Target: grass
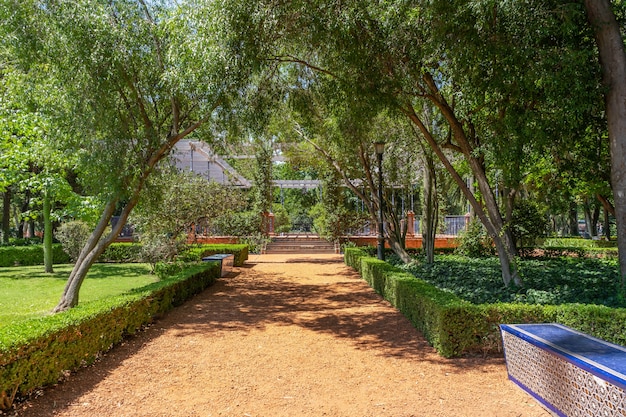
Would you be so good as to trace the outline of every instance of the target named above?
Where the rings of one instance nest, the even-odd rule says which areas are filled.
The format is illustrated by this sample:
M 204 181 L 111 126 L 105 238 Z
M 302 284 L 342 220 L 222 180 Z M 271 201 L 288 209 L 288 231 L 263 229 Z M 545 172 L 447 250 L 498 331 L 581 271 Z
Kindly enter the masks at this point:
M 505 287 L 502 281 L 500 265 L 497 258 L 472 258 L 456 255 L 437 256 L 434 265 L 420 263 L 408 266 L 402 265 L 396 260 L 396 265 L 443 290 L 452 292 L 464 299 L 473 303 L 518 302 L 528 304 L 555 304 L 576 303 L 605 305 L 611 307 L 626 307 L 626 302 L 619 294 L 619 276 L 617 259 L 603 259 L 568 257 L 537 259 L 524 259 L 519 261 L 519 270 L 524 282 L 524 288 Z
M 72 267 L 68 265 L 54 265 L 54 274 L 45 274 L 42 266 L 10 267 L 0 268 L 0 328 L 28 319 L 48 315 L 59 300 Z M 157 276 L 150 274 L 150 268 L 148 264 L 94 264 L 82 285 L 80 292 L 80 304 L 117 295 L 136 288 L 142 287 L 158 280 Z

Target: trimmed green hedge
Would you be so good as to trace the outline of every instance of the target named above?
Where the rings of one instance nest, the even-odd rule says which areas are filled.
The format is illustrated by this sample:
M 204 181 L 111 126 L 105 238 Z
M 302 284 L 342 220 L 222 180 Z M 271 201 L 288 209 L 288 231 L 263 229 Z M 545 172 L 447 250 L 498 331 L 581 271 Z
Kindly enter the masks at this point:
M 473 304 L 463 300 L 449 292 L 441 290 L 430 284 L 384 262 L 371 257 L 364 251 L 358 248 L 345 248 L 345 263 L 358 270 L 363 278 L 382 296 L 404 314 L 443 357 L 454 357 L 478 352 L 484 354 L 501 353 L 502 345 L 499 325 L 503 323 L 528 323 L 557 322 L 594 336 L 617 344 L 626 345 L 626 309 L 615 309 L 603 306 L 575 304 L 553 305 L 534 305 L 507 303 L 487 304 Z
M 575 254 L 580 257 L 587 256 L 618 256 L 616 241 L 595 240 L 579 238 L 546 238 L 538 248 L 544 250 L 545 256 L 549 256 L 556 257 L 571 254 Z
M 56 383 L 68 369 L 72 371 L 95 361 L 99 355 L 121 341 L 125 335 L 132 334 L 164 313 L 213 284 L 220 274 L 218 265 L 213 262 L 192 266 L 179 274 L 119 296 L 109 298 L 78 306 L 63 313 L 26 321 L 0 330 L 0 392 L 27 394 L 40 387 Z
M 180 257 L 181 260 L 186 261 L 197 261 L 202 259 L 202 258 L 210 255 L 223 253 L 234 254 L 234 266 L 243 266 L 248 257 L 249 251 L 249 246 L 246 244 L 199 244 L 201 245 L 194 246 L 187 250 Z
M 37 244 L 38 245 L 18 246 L 4 246 L 0 247 L 0 267 L 25 266 L 41 265 L 44 263 L 43 254 L 43 245 Z M 57 264 L 70 262 L 70 258 L 63 250 L 60 244 L 53 244 L 53 263 Z

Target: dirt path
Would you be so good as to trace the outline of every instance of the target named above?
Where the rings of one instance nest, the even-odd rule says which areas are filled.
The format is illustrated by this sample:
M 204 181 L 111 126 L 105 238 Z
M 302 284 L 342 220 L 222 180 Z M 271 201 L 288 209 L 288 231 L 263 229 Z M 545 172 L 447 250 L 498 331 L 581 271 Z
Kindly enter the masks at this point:
M 379 416 L 514 416 L 549 417 L 537 403 L 507 380 L 504 364 L 502 359 L 479 359 L 447 360 L 438 356 L 403 316 L 371 290 L 363 280 L 336 255 L 308 256 L 252 255 L 244 268 L 236 268 L 236 275 L 226 278 L 158 321 L 145 332 L 132 338 L 103 357 L 99 363 L 70 376 L 66 382 L 44 392 L 40 397 L 22 405 L 16 415 L 21 417 L 62 416 L 253 416 L 257 417 L 332 416 L 350 417 Z

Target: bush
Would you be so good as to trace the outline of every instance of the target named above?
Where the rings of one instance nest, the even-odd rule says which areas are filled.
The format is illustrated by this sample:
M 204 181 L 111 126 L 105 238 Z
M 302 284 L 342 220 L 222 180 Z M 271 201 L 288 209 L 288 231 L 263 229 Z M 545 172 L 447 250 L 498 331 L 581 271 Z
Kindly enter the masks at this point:
M 0 247 L 0 267 L 21 266 L 43 265 L 43 245 L 39 244 L 40 245 L 20 246 L 8 246 Z M 53 244 L 53 263 L 57 264 L 70 262 L 70 258 L 64 251 L 60 244 Z
M 99 259 L 100 262 L 129 263 L 140 262 L 142 261 L 141 255 L 142 253 L 142 245 L 135 243 L 118 242 L 120 243 L 113 243 L 107 247 Z
M 65 372 L 72 371 L 89 364 L 128 334 L 132 334 L 169 310 L 212 284 L 220 274 L 219 268 L 214 264 L 203 264 L 189 269 L 166 280 L 154 283 L 126 294 L 80 305 L 68 311 L 54 315 L 26 321 L 0 329 L 0 392 L 27 394 L 40 387 L 56 383 Z
M 475 220 L 470 222 L 467 230 L 461 232 L 458 237 L 459 246 L 457 247 L 456 252 L 462 255 L 473 257 L 482 257 L 489 256 L 494 254 L 494 247 L 492 239 L 487 235 L 486 231 L 481 223 Z
M 62 224 L 57 230 L 55 236 L 61 244 L 65 252 L 69 255 L 70 259 L 74 262 L 77 260 L 81 250 L 83 248 L 89 237 L 91 232 L 88 225 L 84 222 L 80 221 L 71 221 Z
M 174 260 L 178 254 L 186 248 L 186 245 L 183 237 L 176 238 L 164 235 L 152 235 L 148 236 L 144 235 L 144 237 L 141 241 L 141 248 L 140 252 L 142 261 L 150 264 L 153 274 L 155 271 L 156 264 L 160 262 L 170 262 Z
M 517 200 L 512 213 L 511 230 L 517 248 L 520 249 L 527 247 L 534 246 L 539 238 L 545 237 L 548 231 L 549 223 L 547 216 L 540 209 L 536 202 L 525 200 Z

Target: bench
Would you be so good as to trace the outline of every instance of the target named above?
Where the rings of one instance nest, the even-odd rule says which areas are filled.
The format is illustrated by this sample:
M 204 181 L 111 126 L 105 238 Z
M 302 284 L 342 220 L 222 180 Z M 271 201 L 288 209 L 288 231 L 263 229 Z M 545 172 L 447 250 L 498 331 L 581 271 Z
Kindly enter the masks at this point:
M 502 324 L 501 328 L 508 378 L 531 395 L 553 413 L 559 416 L 621 416 L 626 416 L 626 348 L 590 336 L 558 324 L 520 324 L 514 325 Z
M 220 276 L 223 277 L 227 276 L 232 270 L 234 263 L 234 254 L 212 254 L 214 255 L 207 256 L 202 258 L 202 261 L 206 262 L 211 261 L 216 261 L 220 263 Z

